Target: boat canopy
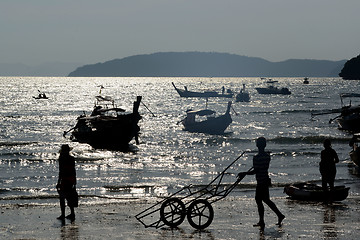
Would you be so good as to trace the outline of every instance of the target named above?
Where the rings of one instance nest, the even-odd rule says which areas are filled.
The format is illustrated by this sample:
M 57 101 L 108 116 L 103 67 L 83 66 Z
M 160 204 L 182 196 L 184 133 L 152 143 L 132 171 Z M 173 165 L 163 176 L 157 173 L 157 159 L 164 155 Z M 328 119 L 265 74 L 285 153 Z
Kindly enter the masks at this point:
M 113 103 L 114 101 L 112 97 L 108 96 L 102 96 L 98 95 L 100 96 L 95 96 L 96 100 L 100 101 L 98 102 L 104 101 L 108 101 Z
M 201 116 L 205 116 L 215 114 L 216 112 L 212 110 L 206 109 L 204 110 L 195 110 L 187 111 L 188 116 L 190 114 L 192 114 Z

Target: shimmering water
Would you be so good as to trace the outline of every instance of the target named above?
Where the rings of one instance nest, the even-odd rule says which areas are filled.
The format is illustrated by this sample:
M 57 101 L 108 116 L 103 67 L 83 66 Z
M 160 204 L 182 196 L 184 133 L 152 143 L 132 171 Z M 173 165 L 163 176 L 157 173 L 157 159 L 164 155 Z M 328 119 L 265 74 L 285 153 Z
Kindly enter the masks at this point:
M 79 193 L 85 201 L 99 201 L 99 199 L 140 198 L 151 196 L 165 195 L 188 184 L 201 185 L 208 183 L 244 150 L 249 151 L 228 173 L 230 184 L 238 171 L 247 171 L 251 166 L 253 156 L 256 150 L 254 140 L 259 136 L 265 136 L 268 140 L 267 150 L 272 151 L 271 177 L 279 196 L 283 196 L 282 188 L 285 184 L 298 181 L 320 181 L 318 165 L 323 138 L 329 137 L 333 139 L 333 146 L 342 161 L 337 166 L 338 171 L 336 184 L 345 184 L 352 185 L 351 194 L 358 195 L 360 191 L 356 184 L 360 178 L 353 174 L 348 155 L 349 150 L 348 141 L 351 137 L 348 133 L 338 130 L 335 122 L 329 125 L 329 119 L 337 115 L 327 115 L 311 118 L 311 111 L 341 107 L 339 94 L 347 92 L 360 92 L 360 82 L 326 78 L 310 79 L 310 85 L 304 85 L 301 78 L 278 78 L 278 86 L 287 87 L 292 91 L 292 95 L 259 95 L 254 88 L 264 84 L 260 78 L 47 78 L 25 77 L 0 77 L 0 204 L 15 203 L 38 203 L 55 201 L 57 194 L 55 188 L 58 172 L 57 157 L 61 144 L 68 143 L 73 147 L 72 154 L 76 157 L 78 185 Z M 141 105 L 140 113 L 143 117 L 139 124 L 141 129 L 141 144 L 133 147 L 138 151 L 128 153 L 94 149 L 86 144 L 73 143 L 62 137 L 63 132 L 71 128 L 76 122 L 76 118 L 85 111 L 89 113 L 92 109 L 94 102 L 94 96 L 98 94 L 100 84 L 104 86 L 102 93 L 113 97 L 119 107 L 131 110 L 137 95 L 143 96 L 143 102 L 156 115 L 154 116 Z M 172 81 L 180 88 L 186 85 L 189 90 L 204 90 L 213 89 L 221 91 L 222 85 L 235 91 L 240 90 L 244 82 L 251 95 L 251 101 L 247 103 L 234 103 L 233 121 L 225 135 L 210 135 L 185 132 L 178 122 L 184 117 L 184 113 L 188 108 L 197 109 L 206 107 L 206 100 L 195 98 L 180 98 L 172 86 Z M 228 99 L 217 98 L 208 100 L 207 107 L 220 113 L 225 112 Z M 247 189 L 255 187 L 255 180 L 253 176 L 247 176 L 233 194 L 246 194 Z M 44 100 L 34 100 L 38 90 L 45 91 L 50 99 Z

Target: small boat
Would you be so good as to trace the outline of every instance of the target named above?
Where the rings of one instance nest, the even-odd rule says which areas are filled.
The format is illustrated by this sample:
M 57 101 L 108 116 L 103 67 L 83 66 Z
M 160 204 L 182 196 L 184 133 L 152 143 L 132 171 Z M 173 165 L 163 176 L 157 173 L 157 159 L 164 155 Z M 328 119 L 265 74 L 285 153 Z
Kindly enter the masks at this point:
M 360 104 L 359 106 L 346 108 L 341 111 L 341 114 L 338 118 L 337 116 L 337 120 L 339 127 L 339 129 L 345 130 L 351 132 L 359 132 L 360 130 Z
M 303 83 L 304 84 L 309 84 L 309 82 L 308 77 L 305 77 Z
M 236 97 L 236 102 L 249 102 L 250 100 L 250 95 L 248 91 L 246 91 L 245 86 L 245 84 L 243 84 L 243 88 L 239 91 L 241 92 L 237 94 Z
M 229 88 L 225 94 L 225 89 L 223 86 L 222 90 L 222 93 L 219 93 L 215 91 L 211 91 L 199 92 L 189 91 L 185 85 L 184 90 L 180 89 L 177 88 L 173 82 L 172 83 L 172 84 L 180 96 L 181 97 L 202 97 L 204 98 L 215 97 L 232 98 L 234 94 L 233 93 Z
M 216 112 L 212 110 L 207 109 L 195 111 L 193 110 L 189 110 L 186 112 L 186 116 L 181 122 L 183 125 L 185 131 L 194 132 L 213 134 L 223 134 L 227 127 L 231 124 L 232 120 L 230 113 L 231 101 L 228 104 L 227 110 L 225 114 L 219 116 L 215 116 Z M 206 117 L 206 120 L 197 120 L 198 117 Z
M 96 96 L 96 102 L 93 110 L 90 115 L 81 115 L 77 118 L 77 122 L 75 126 L 63 134 L 63 137 L 72 130 L 70 139 L 75 142 L 86 143 L 97 149 L 127 150 L 129 146 L 129 143 L 134 137 L 137 144 L 139 143 L 138 138 L 140 129 L 138 125 L 139 120 L 142 118 L 138 112 L 138 110 L 142 97 L 139 95 L 133 105 L 133 112 L 126 112 L 124 109 L 116 107 L 112 98 L 110 97 Z
M 340 113 L 340 115 L 336 116 L 336 117 L 329 120 L 329 124 L 330 123 L 335 120 L 337 121 L 339 128 L 339 129 L 354 133 L 356 133 L 360 132 L 360 105 L 354 106 L 351 105 L 351 100 L 348 106 L 343 104 L 343 99 L 348 98 L 359 98 L 360 94 L 354 93 L 345 93 L 347 94 L 342 94 L 340 95 L 342 108 L 321 111 L 319 112 L 312 113 L 312 116 L 328 114 Z
M 269 84 L 277 83 L 279 81 L 270 79 L 265 82 Z
M 312 201 L 319 201 L 326 202 L 341 201 L 347 198 L 350 187 L 340 186 L 335 186 L 333 190 L 324 191 L 322 187 L 312 183 L 304 182 L 306 183 L 298 183 L 289 185 L 284 187 L 284 191 L 290 198 L 295 200 Z
M 358 145 L 358 142 L 360 142 L 360 133 L 356 133 L 358 134 L 354 134 L 352 138 L 349 143 L 349 146 L 353 148 L 352 149 L 349 153 L 350 158 L 354 164 L 360 167 L 360 149 Z
M 34 97 L 36 96 L 33 96 L 34 99 L 48 99 L 48 98 L 44 92 L 41 92 L 38 90 L 39 93 L 38 96 Z
M 265 88 L 256 88 L 257 92 L 260 94 L 275 94 L 290 95 L 291 93 L 288 88 L 278 88 L 273 86 L 269 86 Z
M 345 93 L 347 94 L 342 94 L 340 95 L 342 107 L 340 112 L 341 114 L 334 119 L 336 119 L 340 129 L 341 129 L 355 133 L 356 133 L 360 132 L 360 105 L 354 106 L 351 105 L 351 99 L 349 105 L 344 105 L 342 101 L 346 98 L 360 98 L 360 94 L 354 93 Z

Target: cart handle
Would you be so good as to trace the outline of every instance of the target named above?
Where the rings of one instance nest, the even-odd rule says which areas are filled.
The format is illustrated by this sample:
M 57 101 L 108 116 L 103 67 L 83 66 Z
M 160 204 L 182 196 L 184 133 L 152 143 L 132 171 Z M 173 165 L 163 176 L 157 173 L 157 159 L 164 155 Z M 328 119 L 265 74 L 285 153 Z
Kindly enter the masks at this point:
M 208 184 L 208 186 L 212 185 L 219 177 L 220 179 L 217 185 L 221 185 L 220 184 L 222 181 L 224 175 L 227 170 L 237 161 L 247 152 L 245 151 L 243 152 L 231 163 L 215 178 Z

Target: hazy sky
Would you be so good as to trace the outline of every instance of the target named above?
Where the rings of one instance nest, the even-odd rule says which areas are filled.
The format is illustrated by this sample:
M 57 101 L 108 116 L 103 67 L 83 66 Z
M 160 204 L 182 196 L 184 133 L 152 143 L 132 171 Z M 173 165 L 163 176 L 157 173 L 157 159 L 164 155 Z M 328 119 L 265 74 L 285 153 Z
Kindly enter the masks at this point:
M 360 54 L 360 0 L 0 0 L 0 63 L 22 63 L 32 65 L 56 61 L 89 64 L 140 54 L 170 51 L 190 51 L 223 52 L 263 58 L 272 61 L 281 61 L 289 58 L 339 60 L 352 58 Z

